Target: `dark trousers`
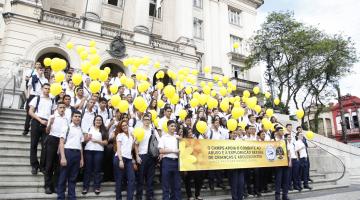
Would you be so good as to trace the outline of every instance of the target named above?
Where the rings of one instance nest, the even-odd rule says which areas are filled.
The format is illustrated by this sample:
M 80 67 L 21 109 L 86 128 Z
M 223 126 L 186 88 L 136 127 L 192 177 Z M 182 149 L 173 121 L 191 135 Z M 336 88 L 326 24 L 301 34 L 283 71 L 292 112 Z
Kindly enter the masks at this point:
M 58 154 L 59 138 L 51 135 L 48 135 L 46 141 L 45 145 L 44 143 L 46 153 L 45 154 L 45 164 L 44 183 L 45 183 L 44 187 L 47 188 L 55 188 L 57 185 L 57 181 L 59 170 L 58 172 L 59 166 L 59 158 Z
M 199 197 L 200 195 L 201 189 L 203 182 L 203 172 L 201 171 L 187 171 L 186 173 L 185 171 L 183 178 L 187 196 L 188 198 L 192 197 L 192 190 L 191 192 L 192 185 L 191 181 L 194 180 L 195 193 L 195 197 Z
M 114 155 L 115 154 L 113 148 L 113 143 L 110 143 L 104 147 L 104 151 L 103 168 L 104 175 L 103 179 L 104 183 L 106 181 L 114 181 L 114 174 L 113 165 L 108 163 L 113 163 Z
M 257 168 L 253 169 L 246 169 L 244 176 L 245 176 L 245 181 L 248 194 L 259 193 L 261 192 L 260 188 L 260 168 Z
M 212 171 L 208 171 L 209 175 L 209 183 L 210 189 L 212 186 L 213 188 L 215 181 L 217 185 L 222 185 L 223 181 L 222 180 L 223 178 L 222 174 L 222 170 L 210 170 Z M 215 180 L 216 178 L 216 182 Z
M 135 178 L 133 166 L 132 161 L 132 159 L 122 158 L 124 163 L 124 169 L 120 169 L 119 164 L 119 158 L 115 155 L 113 162 L 114 173 L 116 192 L 116 200 L 122 200 L 122 194 L 121 196 L 122 186 L 122 182 L 124 178 L 126 178 L 128 182 L 127 183 L 127 200 L 133 200 L 133 196 L 135 184 Z
M 45 153 L 44 142 L 47 135 L 46 134 L 46 127 L 38 122 L 38 121 L 34 119 L 34 120 L 31 121 L 31 126 L 30 151 L 30 163 L 32 167 L 44 169 L 45 167 Z M 37 156 L 37 150 L 38 144 L 41 139 L 41 147 L 42 149 L 40 159 L 40 165 Z
M 65 198 L 65 192 L 66 184 L 67 182 L 68 190 L 68 199 L 71 200 L 75 200 L 76 198 L 76 194 L 75 190 L 76 186 L 76 180 L 79 172 L 80 164 L 81 154 L 80 150 L 69 149 L 65 149 L 65 156 L 67 161 L 67 165 L 65 166 L 61 166 L 60 168 L 60 172 L 58 186 L 58 200 L 64 200 Z
M 89 189 L 91 177 L 94 177 L 94 180 L 93 185 L 94 189 L 100 189 L 101 181 L 102 181 L 101 172 L 104 153 L 103 151 L 95 151 L 85 150 L 84 153 L 84 157 L 85 169 L 83 181 L 83 189 L 87 190 Z
M 300 158 L 300 170 L 301 176 L 303 179 L 303 183 L 304 187 L 307 187 L 308 185 L 309 173 L 308 175 L 309 168 L 307 158 Z M 301 187 L 301 184 L 300 185 Z
M 244 170 L 240 169 L 234 169 L 229 171 L 231 172 L 229 173 L 230 177 L 229 176 L 231 189 L 232 200 L 241 200 L 243 199 L 244 191 Z
M 276 167 L 275 170 L 275 195 L 276 199 L 279 199 L 281 190 L 282 188 L 282 195 L 283 197 L 287 197 L 288 193 L 288 176 L 289 167 L 285 166 L 286 167 Z
M 150 200 L 154 199 L 153 182 L 154 177 L 155 175 L 155 171 L 156 159 L 155 159 L 148 154 L 142 154 L 144 155 L 140 155 L 140 157 L 142 161 L 136 174 L 137 183 L 136 190 L 136 199 L 138 200 L 142 199 L 143 195 L 143 192 L 144 182 L 146 179 L 146 200 Z
M 289 168 L 289 180 L 288 178 L 289 187 L 294 187 L 295 189 L 299 189 L 300 187 L 300 167 L 299 160 L 295 159 L 292 159 L 292 166 L 293 167 Z
M 167 157 L 163 158 L 162 167 L 162 184 L 163 200 L 180 200 L 181 198 L 181 180 L 178 163 L 178 159 L 166 158 Z
M 28 132 L 30 127 L 30 122 L 32 118 L 31 117 L 29 114 L 29 108 L 30 108 L 29 104 L 31 101 L 35 96 L 36 95 L 29 95 L 28 99 L 27 99 L 25 108 L 26 110 L 26 118 L 24 127 L 24 131 Z

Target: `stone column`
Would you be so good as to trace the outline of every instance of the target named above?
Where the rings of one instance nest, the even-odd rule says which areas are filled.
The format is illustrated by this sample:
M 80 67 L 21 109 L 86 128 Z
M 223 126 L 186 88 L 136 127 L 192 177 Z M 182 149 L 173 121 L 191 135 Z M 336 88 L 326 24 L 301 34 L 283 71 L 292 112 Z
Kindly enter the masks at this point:
M 101 31 L 101 19 L 100 21 L 102 10 L 102 0 L 84 0 L 85 6 L 85 12 L 84 17 L 82 23 L 83 23 L 82 28 L 87 30 L 90 31 L 100 33 Z
M 192 13 L 193 7 L 193 1 L 191 0 L 179 0 L 175 1 L 175 24 L 174 31 L 175 29 L 174 35 L 177 42 L 182 43 L 190 43 L 189 39 L 193 38 L 193 17 Z
M 149 27 L 149 0 L 132 0 L 136 2 L 134 2 L 134 12 L 133 10 L 134 16 L 134 33 L 135 31 L 134 37 L 134 41 L 147 44 L 149 43 L 149 32 L 150 34 Z

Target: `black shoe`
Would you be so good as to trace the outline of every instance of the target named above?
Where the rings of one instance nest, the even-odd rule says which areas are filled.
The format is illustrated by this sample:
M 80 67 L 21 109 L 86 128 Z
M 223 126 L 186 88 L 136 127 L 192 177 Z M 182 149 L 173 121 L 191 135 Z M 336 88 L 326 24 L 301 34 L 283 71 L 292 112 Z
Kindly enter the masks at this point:
M 307 189 L 312 190 L 312 187 L 311 187 L 307 185 L 308 186 L 304 186 L 304 189 Z
M 37 175 L 38 171 L 38 168 L 34 167 L 33 166 L 31 171 L 32 175 Z
M 281 200 L 279 196 L 275 196 L 275 200 Z
M 257 197 L 261 197 L 263 195 L 259 192 L 257 192 L 256 195 Z
M 100 189 L 95 189 L 94 193 L 97 195 L 99 195 L 101 193 Z
M 45 190 L 45 194 L 52 194 L 54 192 L 50 189 L 52 188 L 46 187 Z
M 222 189 L 225 190 L 226 188 L 224 185 L 218 184 L 217 187 Z
M 88 192 L 88 190 L 87 189 L 83 189 L 82 191 L 82 195 L 86 195 Z
M 299 191 L 300 193 L 302 189 L 303 188 L 296 187 L 294 187 L 294 189 Z
M 213 184 L 209 184 L 209 186 L 210 190 L 214 190 L 214 185 Z
M 25 129 L 22 134 L 24 136 L 28 135 L 29 131 L 25 131 Z
M 41 168 L 40 171 L 42 174 L 45 174 L 45 169 Z
M 289 196 L 286 196 L 282 197 L 282 200 L 291 200 L 287 197 Z
M 289 191 L 293 191 L 293 187 L 289 187 Z
M 312 184 L 313 182 L 313 181 L 310 177 L 309 180 Z

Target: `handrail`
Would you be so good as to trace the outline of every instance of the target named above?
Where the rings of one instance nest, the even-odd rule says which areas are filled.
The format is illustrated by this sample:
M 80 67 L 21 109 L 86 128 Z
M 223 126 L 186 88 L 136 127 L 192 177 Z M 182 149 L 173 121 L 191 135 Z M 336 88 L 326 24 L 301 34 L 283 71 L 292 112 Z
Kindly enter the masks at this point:
M 332 153 L 323 148 L 316 143 L 319 143 L 314 141 L 308 140 L 306 141 L 309 142 L 315 145 L 315 147 L 317 147 L 323 150 L 334 157 L 338 160 L 339 160 L 343 168 L 343 170 L 341 176 L 340 176 L 336 178 L 330 179 L 332 180 L 326 180 L 329 181 L 338 181 L 344 177 L 346 172 L 346 167 L 343 161 L 338 157 Z
M 0 88 L 1 89 L 0 96 L 0 112 L 3 108 L 3 106 L 5 91 L 6 87 L 13 81 L 13 84 L 11 98 L 12 96 L 11 102 L 9 107 L 12 107 L 15 98 L 14 98 L 16 90 L 16 87 L 19 87 L 21 83 L 22 77 L 22 70 L 18 70 L 18 74 L 14 74 L 9 78 L 8 78 L 6 82 L 2 88 Z M 17 81 L 17 75 L 18 75 L 19 81 Z

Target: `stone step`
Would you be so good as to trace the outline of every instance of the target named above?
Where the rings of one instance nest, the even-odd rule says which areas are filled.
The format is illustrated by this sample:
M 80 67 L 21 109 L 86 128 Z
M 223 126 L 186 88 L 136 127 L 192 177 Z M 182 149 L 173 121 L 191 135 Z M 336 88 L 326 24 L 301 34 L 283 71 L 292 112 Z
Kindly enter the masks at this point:
M 18 142 L 4 141 L 0 141 L 0 149 L 28 149 L 29 151 L 30 147 L 30 144 L 26 142 Z M 40 147 L 40 143 L 39 141 L 39 145 Z
M 30 171 L 26 172 L 0 172 L 0 180 L 4 182 L 42 182 L 43 184 L 44 178 L 41 172 L 37 175 L 32 175 Z
M 24 129 L 24 125 L 8 124 L 1 124 L 0 129 L 0 131 L 5 132 L 5 131 L 20 132 L 20 135 Z
M 18 115 L 4 114 L 0 114 L 0 121 L 5 120 L 24 120 L 25 122 L 26 117 L 22 115 Z
M 3 109 L 0 111 L 0 115 L 13 115 L 22 116 L 26 116 L 26 111 L 22 109 Z
M 14 160 L 10 162 L 2 161 L 1 159 L 0 164 L 0 171 L 3 172 L 30 172 L 31 170 L 30 164 L 30 160 L 26 161 L 28 162 L 22 161 L 20 161 Z
M 17 137 L 5 135 L 0 135 L 0 142 L 18 143 L 26 143 L 30 144 L 30 137 L 25 136 L 21 135 L 21 137 Z
M 21 119 L 20 120 L 12 119 L 8 119 L 4 120 L 6 119 L 1 119 L 0 122 L 0 126 L 5 125 L 14 125 L 21 126 L 23 127 L 25 123 L 25 120 Z
M 6 148 L 0 147 L 0 155 L 9 155 L 24 156 L 28 156 L 29 158 L 30 154 L 29 148 L 17 149 L 19 148 Z M 40 154 L 39 152 L 42 150 L 38 149 L 38 154 L 39 156 Z

